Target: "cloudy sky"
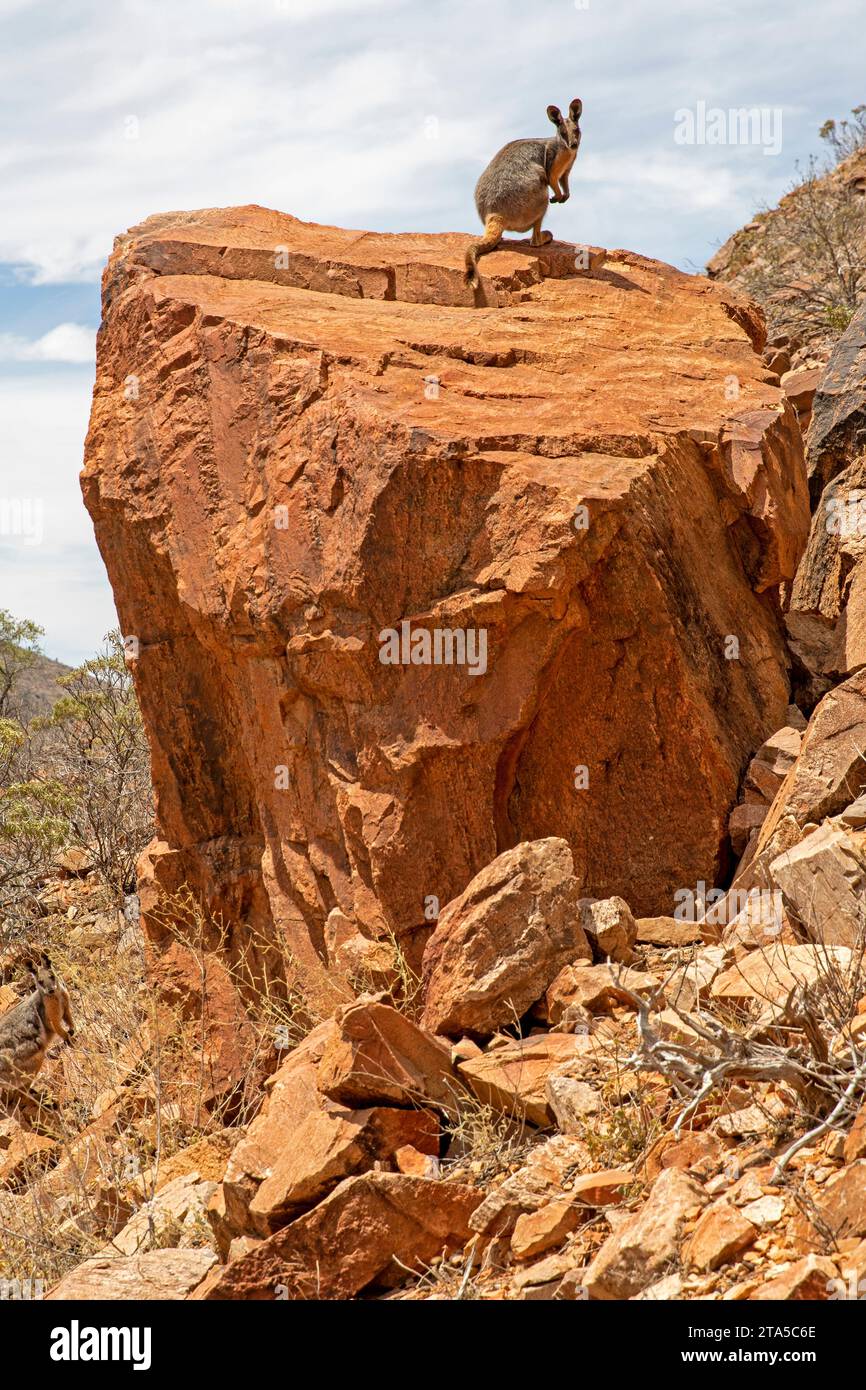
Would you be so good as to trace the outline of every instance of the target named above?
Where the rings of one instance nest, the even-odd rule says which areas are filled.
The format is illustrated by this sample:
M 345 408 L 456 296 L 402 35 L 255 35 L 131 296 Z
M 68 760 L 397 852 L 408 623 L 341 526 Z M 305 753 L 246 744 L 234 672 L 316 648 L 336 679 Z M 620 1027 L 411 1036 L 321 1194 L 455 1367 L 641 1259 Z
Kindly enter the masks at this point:
M 78 478 L 92 383 L 99 275 L 115 234 L 155 211 L 257 202 L 316 221 L 386 230 L 473 230 L 472 190 L 478 174 L 499 145 L 514 137 L 546 133 L 545 106 L 584 98 L 583 141 L 567 207 L 552 209 L 549 225 L 562 239 L 632 248 L 694 270 L 761 205 L 774 202 L 819 144 L 817 127 L 866 99 L 866 31 L 861 0 L 655 0 L 208 0 L 0 0 L 0 180 L 0 605 L 45 627 L 45 651 L 69 662 L 89 655 L 115 620 L 112 597 L 79 495 Z M 759 107 L 765 111 L 764 139 L 738 143 L 681 143 L 684 110 L 698 115 L 703 110 Z

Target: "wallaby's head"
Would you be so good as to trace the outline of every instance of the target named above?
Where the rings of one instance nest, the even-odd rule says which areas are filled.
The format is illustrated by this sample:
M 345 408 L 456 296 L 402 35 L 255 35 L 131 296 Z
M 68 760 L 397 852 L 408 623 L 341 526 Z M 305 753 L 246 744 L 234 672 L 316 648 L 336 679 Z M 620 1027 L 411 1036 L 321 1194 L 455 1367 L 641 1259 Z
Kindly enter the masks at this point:
M 562 141 L 568 148 L 577 150 L 581 136 L 579 122 L 582 111 L 582 99 L 575 98 L 570 104 L 567 118 L 563 116 L 559 108 L 554 105 L 548 106 L 547 113 L 549 120 L 554 124 Z
M 34 952 L 29 953 L 24 959 L 28 974 L 28 978 L 31 988 L 40 990 L 44 995 L 49 996 L 56 994 L 61 987 L 49 957 L 45 952 Z

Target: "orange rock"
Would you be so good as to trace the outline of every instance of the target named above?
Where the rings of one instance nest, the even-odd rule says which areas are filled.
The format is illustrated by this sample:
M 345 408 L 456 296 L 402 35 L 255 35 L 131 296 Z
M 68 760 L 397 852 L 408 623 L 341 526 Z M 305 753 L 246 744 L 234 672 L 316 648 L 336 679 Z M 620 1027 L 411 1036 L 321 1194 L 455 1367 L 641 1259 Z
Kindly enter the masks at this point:
M 606 964 L 593 965 L 576 964 L 564 966 L 545 992 L 542 1015 L 553 1025 L 560 1021 L 567 1009 L 576 1006 L 594 1013 L 608 1012 L 615 1004 L 622 1003 L 633 1007 L 626 991 L 648 997 L 656 991 L 660 982 L 649 973 L 628 967 L 617 970 Z
M 561 1244 L 570 1233 L 587 1217 L 570 1199 L 563 1198 L 540 1207 L 537 1211 L 522 1214 L 517 1220 L 511 1239 L 511 1250 L 517 1260 L 528 1260 Z
M 510 1235 L 520 1215 L 533 1211 L 564 1195 L 565 1184 L 571 1181 L 574 1173 L 591 1167 L 592 1161 L 589 1150 L 583 1141 L 575 1137 L 556 1135 L 533 1147 L 522 1166 L 496 1186 L 490 1188 L 469 1220 L 472 1231 L 486 1238 L 502 1238 Z
M 713 998 L 760 1001 L 769 1018 L 775 1016 L 795 986 L 814 984 L 833 962 L 844 974 L 853 958 L 850 948 L 839 945 L 822 947 L 812 944 L 789 945 L 782 942 L 754 950 L 715 977 L 710 988 Z
M 75 878 L 85 876 L 93 866 L 93 859 L 90 851 L 81 846 L 73 846 L 55 855 L 54 862 L 62 877 Z
M 750 1294 L 750 1301 L 827 1300 L 838 1284 L 839 1276 L 836 1266 L 829 1257 L 810 1254 L 793 1264 Z
M 0 1151 L 0 1187 L 15 1190 L 33 1181 L 36 1176 L 59 1157 L 60 1149 L 56 1140 L 35 1132 L 18 1128 L 7 1147 Z
M 137 639 L 132 665 L 151 748 L 162 835 L 142 861 L 142 913 L 149 923 L 155 886 L 187 883 L 212 911 L 266 939 L 286 941 L 303 975 L 323 990 L 324 923 L 335 905 L 369 937 L 421 928 L 504 848 L 555 835 L 567 840 L 586 896 L 621 894 L 638 914 L 670 912 L 680 885 L 715 880 L 726 852 L 726 822 L 746 760 L 788 708 L 787 656 L 771 592 L 793 575 L 809 524 L 798 417 L 752 348 L 764 337 L 755 311 L 732 291 L 623 250 L 609 253 L 604 268 L 578 272 L 573 247 L 510 244 L 484 263 L 486 308 L 473 307 L 461 275 L 465 235 L 372 235 L 308 225 L 260 207 L 159 215 L 118 239 L 104 278 L 103 328 L 82 485 L 126 633 Z M 441 663 L 383 663 L 404 622 L 423 642 L 439 632 Z M 461 648 L 453 634 L 478 638 L 475 664 L 446 664 Z M 735 402 L 719 386 L 732 376 L 739 387 Z M 738 634 L 738 660 L 728 660 L 728 635 Z
M 848 1165 L 824 1184 L 815 1200 L 815 1209 L 818 1220 L 818 1232 L 830 1230 L 836 1239 L 853 1236 L 866 1237 L 866 1160 L 861 1159 Z
M 362 992 L 389 988 L 397 977 L 395 953 L 392 942 L 385 940 L 375 940 L 365 937 L 358 929 L 337 907 L 329 914 L 325 927 L 325 944 L 328 965 L 332 972 L 345 977 L 351 986 Z
M 365 997 L 341 1011 L 336 1017 L 330 1039 L 324 1049 L 317 1071 L 317 1083 L 321 1092 L 332 1100 L 351 1106 L 378 1104 L 413 1105 L 427 1101 L 448 1104 L 453 1102 L 455 1081 L 448 1048 L 397 1010 L 374 999 Z
M 468 1219 L 483 1195 L 469 1186 L 400 1174 L 370 1173 L 346 1179 L 323 1202 L 238 1260 L 215 1271 L 194 1297 L 206 1299 L 349 1299 L 368 1287 L 386 1288 L 407 1279 L 407 1268 L 420 1270 L 438 1255 L 461 1248 L 469 1237 Z
M 641 1209 L 616 1228 L 598 1252 L 585 1275 L 584 1284 L 590 1298 L 608 1300 L 631 1298 L 658 1278 L 676 1257 L 684 1224 L 706 1204 L 707 1198 L 702 1188 L 694 1179 L 672 1168 L 664 1171 L 656 1181 Z
M 840 1278 L 837 1287 L 831 1292 L 830 1297 L 861 1301 L 866 1293 L 866 1240 L 857 1241 L 851 1238 L 837 1241 L 838 1250 L 834 1252 L 834 1258 L 839 1270 Z
M 866 1158 L 866 1103 L 860 1107 L 851 1129 L 845 1137 L 843 1153 L 846 1163 L 852 1163 L 856 1160 Z
M 194 1044 L 202 1049 L 201 1072 L 202 1080 L 196 1092 L 195 1104 L 206 1107 L 223 1100 L 241 1087 L 249 1075 L 256 1044 L 255 1033 L 249 1022 L 235 982 L 226 964 L 215 952 L 189 949 L 176 940 L 157 959 L 154 982 L 161 1000 L 177 1011 L 181 1019 L 188 1023 Z
M 283 1146 L 272 1168 L 257 1189 L 248 1206 L 252 1232 L 259 1235 L 269 1235 L 323 1198 L 346 1177 L 369 1169 L 382 1162 L 393 1162 L 396 1151 L 408 1145 L 429 1155 L 438 1156 L 440 1131 L 437 1119 L 425 1110 L 378 1107 L 365 1110 L 313 1110 L 290 1136 L 284 1136 Z
M 812 714 L 802 740 L 801 750 L 780 789 L 759 835 L 759 851 L 767 844 L 782 820 L 789 816 L 801 827 L 811 821 L 817 823 L 844 810 L 866 787 L 866 766 L 861 756 L 863 727 L 866 723 L 866 670 L 858 670 L 821 699 Z
M 408 1175 L 431 1178 L 438 1176 L 439 1166 L 436 1156 L 426 1152 L 421 1151 L 410 1144 L 406 1144 L 396 1149 L 394 1153 L 394 1159 L 397 1171 Z
M 714 1204 L 702 1213 L 693 1231 L 683 1245 L 682 1258 L 687 1264 L 696 1269 L 706 1271 L 713 1270 L 733 1260 L 754 1241 L 758 1233 L 758 1228 L 725 1200 Z
M 781 378 L 781 387 L 799 414 L 811 413 L 815 394 L 823 375 L 823 368 L 802 368 L 794 371 L 785 371 Z
M 645 1178 L 652 1182 L 664 1168 L 676 1168 L 685 1171 L 694 1168 L 713 1170 L 723 1159 L 725 1150 L 719 1138 L 714 1134 L 704 1131 L 684 1133 L 678 1140 L 673 1134 L 664 1134 L 653 1144 L 644 1161 Z
M 596 957 L 626 964 L 632 960 L 634 954 L 632 948 L 636 939 L 637 926 L 628 904 L 621 897 L 614 896 L 604 899 L 583 901 L 581 916 L 582 925 L 593 947 Z
M 636 923 L 636 939 L 638 943 L 662 946 L 683 946 L 692 944 L 701 940 L 701 926 L 696 922 L 685 921 L 672 917 L 647 917 L 638 919 Z
M 627 1168 L 616 1168 L 587 1174 L 576 1178 L 569 1189 L 574 1199 L 587 1205 L 600 1207 L 619 1203 L 624 1197 L 627 1189 L 633 1187 L 636 1181 L 634 1173 Z
M 0 987 L 0 1016 L 16 1005 L 21 1002 L 22 995 L 12 984 L 2 984 Z
M 221 1252 L 225 1253 L 232 1238 L 255 1229 L 248 1208 L 256 1192 L 278 1163 L 287 1146 L 287 1136 L 297 1132 L 312 1113 L 325 1108 L 328 1104 L 317 1087 L 318 1065 L 335 1027 L 329 1019 L 310 1033 L 299 1046 L 291 1051 L 270 1081 L 269 1094 L 260 1113 L 236 1144 L 227 1162 L 222 1182 L 208 1213 Z
M 483 1103 L 543 1127 L 551 1123 L 554 1117 L 547 1091 L 548 1080 L 555 1074 L 578 1071 L 602 1055 L 598 1043 L 587 1035 L 550 1033 L 512 1042 L 490 1050 L 481 1057 L 461 1062 L 457 1071 Z
M 424 951 L 425 1008 L 421 1023 L 431 1032 L 457 1036 L 463 1033 L 491 1034 L 497 1027 L 516 1023 L 541 994 L 563 965 L 578 959 L 591 960 L 592 953 L 580 920 L 580 885 L 574 875 L 572 852 L 565 840 L 553 838 L 521 844 L 494 859 L 442 913 Z
M 548 1079 L 546 1085 L 546 1096 L 557 1127 L 564 1134 L 581 1134 L 585 1128 L 588 1116 L 596 1115 L 604 1104 L 599 1090 L 585 1081 L 569 1076 L 553 1074 Z
M 771 874 L 782 895 L 789 916 L 799 923 L 804 934 L 814 942 L 856 949 L 860 943 L 862 928 L 862 901 L 866 887 L 866 834 L 862 831 L 847 832 L 831 821 L 827 821 L 802 840 L 800 844 L 779 855 L 770 865 Z
M 216 1257 L 211 1249 L 182 1249 L 166 1248 L 132 1256 L 99 1255 L 86 1261 L 68 1274 L 47 1294 L 47 1299 L 61 1301 L 122 1300 L 126 1301 L 181 1300 L 189 1296 L 215 1263 Z
M 160 1161 L 158 1168 L 151 1168 L 139 1175 L 128 1184 L 127 1192 L 139 1203 L 179 1178 L 195 1172 L 201 1180 L 218 1183 L 223 1176 L 230 1154 L 243 1134 L 242 1130 L 224 1129 L 208 1136 Z

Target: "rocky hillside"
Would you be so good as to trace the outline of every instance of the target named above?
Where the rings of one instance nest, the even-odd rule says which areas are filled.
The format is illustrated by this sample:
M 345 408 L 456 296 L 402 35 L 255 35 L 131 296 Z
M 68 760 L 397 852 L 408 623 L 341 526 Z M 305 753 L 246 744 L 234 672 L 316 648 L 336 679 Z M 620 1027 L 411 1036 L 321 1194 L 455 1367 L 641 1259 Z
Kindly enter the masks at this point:
M 48 715 L 56 703 L 64 695 L 64 689 L 59 683 L 61 678 L 70 674 L 72 667 L 38 653 L 34 655 L 33 664 L 23 670 L 18 681 L 17 700 L 19 717 L 25 722 L 31 718 Z
M 768 344 L 762 356 L 799 412 L 804 432 L 808 427 L 812 399 L 832 350 L 866 292 L 866 108 L 857 107 L 853 124 L 828 122 L 821 134 L 829 143 L 838 162 L 826 166 L 813 160 L 776 207 L 766 209 L 724 243 L 708 263 L 707 272 L 712 280 L 734 287 L 760 305 L 768 324 Z
M 803 413 L 766 359 L 763 315 L 735 290 L 623 251 L 516 244 L 485 259 L 477 300 L 461 279 L 465 237 L 385 236 L 315 227 L 254 207 L 155 217 L 118 240 L 108 268 L 83 490 L 112 581 L 152 751 L 160 834 L 140 862 L 141 916 L 105 912 L 86 864 L 68 863 L 43 894 L 44 919 L 74 968 L 78 1039 L 45 1073 L 57 1099 L 52 1119 L 16 1110 L 0 1127 L 0 1217 L 39 1272 L 39 1220 L 52 1219 L 65 1245 L 52 1270 L 52 1298 L 742 1300 L 845 1298 L 866 1274 L 866 992 L 862 899 L 866 888 L 866 661 L 860 663 L 858 512 L 865 373 L 855 320 L 820 383 L 805 450 Z M 824 522 L 833 495 L 848 521 L 834 532 Z M 110 979 L 121 1029 L 102 998 Z

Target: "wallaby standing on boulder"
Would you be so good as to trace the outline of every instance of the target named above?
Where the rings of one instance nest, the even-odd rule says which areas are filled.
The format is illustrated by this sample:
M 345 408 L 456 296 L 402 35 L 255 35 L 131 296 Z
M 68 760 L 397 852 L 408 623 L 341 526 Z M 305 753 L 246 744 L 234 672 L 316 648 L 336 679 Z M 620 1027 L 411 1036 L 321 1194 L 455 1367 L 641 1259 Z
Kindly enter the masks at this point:
M 53 1042 L 60 1037 L 69 1046 L 75 1036 L 68 992 L 56 973 L 47 954 L 42 952 L 25 957 L 33 991 L 0 1018 L 0 1091 L 9 1090 L 27 1096 L 27 1081 L 38 1073 Z
M 476 207 L 485 229 L 483 237 L 466 251 L 466 277 L 473 289 L 478 287 L 477 258 L 494 250 L 498 245 L 505 230 L 524 232 L 532 228 L 532 245 L 539 246 L 552 240 L 552 233 L 540 230 L 548 205 L 547 188 L 552 189 L 551 203 L 566 202 L 569 196 L 568 176 L 575 160 L 581 139 L 579 121 L 582 111 L 582 101 L 574 98 L 569 107 L 568 119 L 564 119 L 558 107 L 552 105 L 547 108 L 548 117 L 556 129 L 556 135 L 547 139 L 522 139 L 510 142 L 497 153 L 479 178 L 475 192 Z

